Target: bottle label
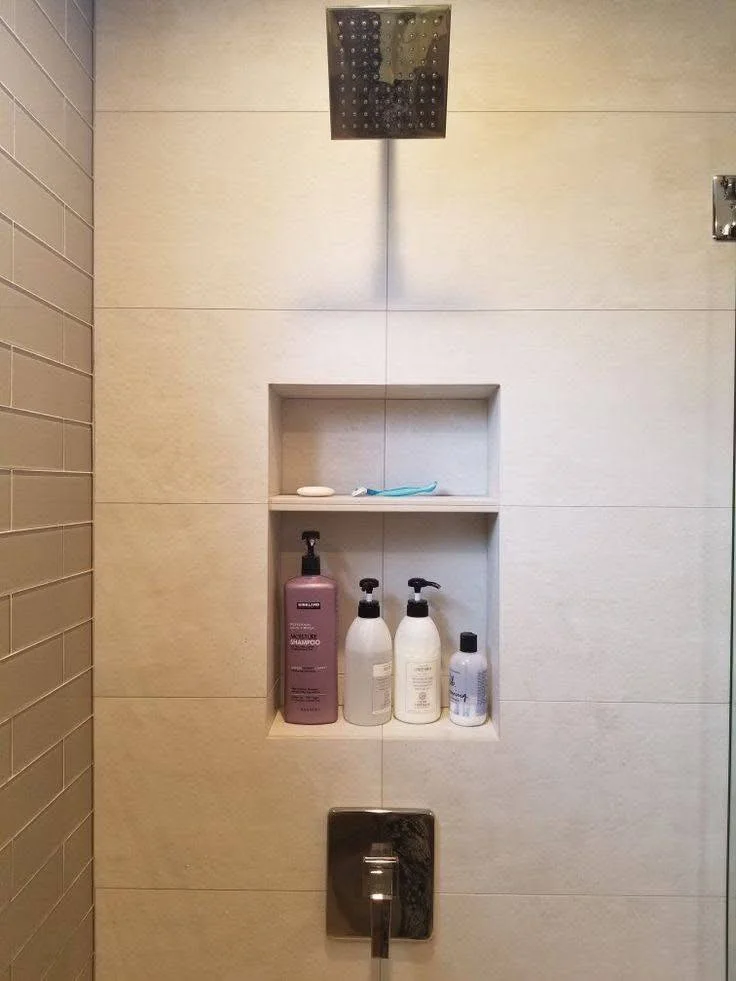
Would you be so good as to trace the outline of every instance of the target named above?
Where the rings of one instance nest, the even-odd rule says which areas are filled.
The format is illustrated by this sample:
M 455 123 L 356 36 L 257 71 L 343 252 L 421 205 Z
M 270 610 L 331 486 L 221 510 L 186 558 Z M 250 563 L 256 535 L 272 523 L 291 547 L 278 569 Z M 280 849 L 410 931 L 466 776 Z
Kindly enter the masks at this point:
M 487 669 L 479 670 L 476 676 L 468 678 L 464 671 L 450 669 L 449 676 L 450 711 L 452 715 L 468 718 L 487 715 Z
M 296 608 L 302 610 L 317 610 L 321 609 L 321 601 L 297 601 Z
M 436 660 L 421 662 L 411 661 L 406 664 L 406 711 L 419 714 L 435 715 L 437 711 L 438 673 L 438 666 Z
M 384 714 L 391 706 L 392 661 L 380 664 L 374 664 L 372 670 L 372 714 L 377 715 Z

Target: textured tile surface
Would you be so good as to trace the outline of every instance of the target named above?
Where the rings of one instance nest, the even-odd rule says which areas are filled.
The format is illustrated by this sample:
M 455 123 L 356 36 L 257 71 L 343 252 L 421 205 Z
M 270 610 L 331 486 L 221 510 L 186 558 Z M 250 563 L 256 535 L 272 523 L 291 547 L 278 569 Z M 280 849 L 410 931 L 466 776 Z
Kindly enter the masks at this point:
M 394 141 L 388 303 L 396 309 L 728 309 L 733 303 L 728 251 L 714 249 L 703 224 L 708 221 L 695 187 L 710 195 L 704 175 L 717 174 L 736 153 L 736 137 L 717 114 L 535 113 L 455 113 L 448 140 Z M 652 177 L 665 166 L 676 198 L 678 235 L 666 247 L 650 232 L 660 219 L 658 195 L 652 191 Z M 542 159 L 546 193 L 535 193 Z M 492 180 L 483 161 L 493 161 Z
M 95 719 L 96 789 L 95 849 L 98 886 L 114 887 L 260 889 L 322 889 L 324 873 L 324 820 L 330 805 L 376 806 L 380 803 L 381 746 L 376 740 L 353 740 L 329 742 L 265 740 L 265 699 L 177 699 L 97 698 Z
M 97 981 L 149 981 L 152 963 L 156 965 L 156 977 L 162 981 L 198 981 L 201 977 L 235 978 L 258 977 L 260 981 L 279 981 L 296 976 L 304 981 L 366 981 L 371 977 L 366 944 L 334 941 L 324 937 L 324 901 L 322 892 L 239 892 L 135 891 L 101 888 L 97 893 Z M 243 923 L 249 923 L 252 929 L 244 930 Z
M 264 505 L 98 505 L 96 512 L 96 691 L 97 695 L 198 696 L 266 696 L 266 636 L 267 614 L 266 555 L 267 513 Z
M 265 500 L 267 489 L 267 383 L 334 383 L 337 376 L 347 383 L 382 383 L 384 376 L 384 318 L 382 314 L 295 313 L 208 311 L 100 311 L 96 323 L 96 492 L 98 501 L 231 502 Z
M 500 384 L 501 429 L 500 450 L 502 502 L 510 504 L 567 505 L 638 505 L 729 506 L 733 335 L 732 312 L 608 311 L 397 313 L 389 314 L 388 379 L 391 384 Z
M 728 702 L 728 624 L 730 613 L 730 515 L 728 510 L 592 508 L 510 508 L 504 512 L 502 524 L 503 697 L 508 699 L 705 702 Z
M 279 309 L 382 309 L 385 296 L 384 166 L 379 144 L 362 145 L 358 156 L 352 146 L 330 142 L 318 124 L 327 118 L 310 114 L 256 113 L 150 113 L 142 114 L 99 114 L 95 138 L 97 239 L 96 302 L 98 306 L 231 307 Z M 132 152 L 139 163 L 134 169 L 126 164 Z M 292 164 L 296 147 L 302 164 L 297 169 Z M 243 146 L 258 146 L 258 153 L 243 153 Z
M 443 835 L 438 856 L 439 891 L 532 894 L 641 895 L 723 895 L 725 855 L 726 706 L 502 702 L 499 743 L 464 744 L 462 755 L 453 744 L 432 744 L 432 772 L 452 774 L 452 780 L 427 779 L 426 745 L 385 741 L 383 751 L 384 799 L 394 806 L 427 806 L 434 810 Z

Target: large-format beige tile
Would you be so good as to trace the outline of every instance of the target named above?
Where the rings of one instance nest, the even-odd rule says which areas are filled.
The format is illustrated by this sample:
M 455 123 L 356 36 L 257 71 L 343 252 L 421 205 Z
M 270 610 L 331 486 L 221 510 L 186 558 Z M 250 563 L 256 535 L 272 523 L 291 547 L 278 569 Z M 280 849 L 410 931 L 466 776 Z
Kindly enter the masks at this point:
M 99 114 L 95 135 L 96 303 L 102 307 L 229 307 L 280 309 L 381 309 L 385 302 L 384 162 L 379 141 L 359 147 L 328 140 L 326 115 L 308 113 L 187 113 Z
M 19 286 L 76 317 L 87 322 L 91 321 L 92 299 L 92 278 L 16 228 L 13 241 L 14 255 L 14 277 Z
M 736 25 L 736 14 L 728 0 L 713 0 L 704 18 L 689 0 L 658 0 L 645 4 L 630 0 L 612 6 L 605 0 L 579 4 L 557 3 L 550 5 L 538 0 L 523 0 L 510 6 L 474 0 L 453 0 L 449 105 L 452 110 L 513 109 L 711 110 L 734 111 L 733 87 L 735 77 L 727 55 Z
M 96 649 L 95 682 L 97 695 L 196 696 L 266 696 L 267 552 L 267 514 L 265 505 L 105 505 L 96 508 Z
M 438 895 L 435 901 L 435 937 L 427 944 L 393 942 L 387 981 L 452 981 L 465 977 L 490 981 L 537 981 L 543 977 L 560 981 L 704 981 L 721 981 L 724 968 L 724 902 L 717 899 L 650 897 L 474 896 Z
M 60 420 L 50 419 L 17 411 L 0 409 L 0 466 L 51 469 L 62 468 L 63 431 L 63 424 Z
M 390 306 L 399 309 L 729 309 L 733 304 L 732 264 L 725 250 L 714 248 L 701 200 L 710 196 L 709 175 L 719 173 L 736 154 L 736 133 L 719 114 L 523 113 L 468 113 L 453 114 L 447 140 L 394 141 L 391 184 L 389 288 Z M 678 230 L 665 244 L 652 230 L 662 222 L 656 186 L 664 169 L 677 207 L 669 217 Z
M 23 110 L 18 110 L 16 117 L 15 142 L 15 154 L 18 160 L 61 199 L 67 205 L 89 222 L 92 217 L 92 180 L 72 157 L 67 153 L 32 119 Z
M 72 104 L 90 121 L 92 116 L 92 81 L 72 51 L 42 12 L 34 0 L 15 0 L 15 32 L 34 57 L 53 80 Z
M 63 204 L 23 170 L 9 157 L 0 152 L 0 210 L 8 217 L 54 248 L 59 249 L 63 247 Z
M 168 4 L 133 0 L 124 8 L 110 1 L 97 4 L 97 44 L 98 48 L 97 109 L 152 110 L 327 110 L 328 90 L 324 5 L 316 0 L 284 0 L 276 4 L 262 5 L 225 0 L 215 5 L 192 7 L 183 18 Z M 327 115 L 314 116 L 313 125 L 329 139 L 329 123 Z M 187 72 L 181 72 L 181 64 L 187 64 Z
M 461 754 L 454 745 L 433 743 L 431 759 L 421 742 L 383 742 L 384 806 L 425 806 L 434 809 L 439 825 L 438 867 L 440 891 L 471 893 L 722 896 L 725 874 L 727 707 L 718 705 L 678 705 L 502 702 L 499 743 L 463 743 Z
M 60 312 L 6 284 L 0 284 L 0 334 L 4 341 L 56 360 L 62 360 L 62 316 Z
M 92 524 L 63 528 L 63 567 L 64 575 L 72 575 L 92 568 Z
M 87 422 L 92 420 L 92 381 L 90 377 L 77 371 L 19 352 L 13 352 L 13 403 L 15 407 Z
M 382 383 L 384 378 L 384 316 L 379 313 L 294 313 L 223 311 L 145 311 L 98 311 L 96 330 L 96 492 L 98 501 L 227 502 L 264 500 L 267 492 L 268 429 L 268 383 Z
M 297 978 L 309 981 L 377 981 L 378 973 L 371 974 L 367 943 L 347 943 L 325 938 L 323 892 L 223 892 L 166 890 L 134 891 L 102 888 L 96 891 L 97 933 L 97 981 L 148 981 L 154 964 L 157 981 L 197 981 L 205 977 L 222 979 L 253 978 L 268 981 Z
M 46 530 L 0 534 L 0 594 L 26 588 L 59 578 L 62 574 L 63 558 L 61 529 L 44 529 Z
M 427 384 L 500 383 L 500 451 L 502 503 L 541 505 L 637 505 L 730 506 L 733 361 L 733 314 L 728 312 L 509 311 L 449 313 L 392 313 L 389 320 L 388 381 L 395 384 Z
M 728 702 L 731 552 L 729 509 L 509 508 L 502 516 L 502 609 L 501 693 L 507 699 L 693 702 Z
M 64 135 L 64 96 L 5 25 L 0 22 L 0 62 L 3 66 L 3 83 L 23 107 L 29 110 L 32 114 L 52 135 L 61 140 Z
M 324 880 L 324 837 L 327 810 L 333 806 L 376 806 L 380 803 L 381 745 L 376 740 L 268 740 L 265 735 L 266 699 L 175 699 L 97 698 L 95 712 L 95 849 L 98 886 L 112 887 L 152 887 L 213 889 L 322 889 Z

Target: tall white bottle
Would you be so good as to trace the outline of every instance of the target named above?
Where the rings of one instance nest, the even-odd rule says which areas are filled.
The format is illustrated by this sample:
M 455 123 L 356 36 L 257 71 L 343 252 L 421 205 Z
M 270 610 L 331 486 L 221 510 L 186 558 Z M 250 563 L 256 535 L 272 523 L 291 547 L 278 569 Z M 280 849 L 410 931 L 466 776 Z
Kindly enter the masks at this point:
M 420 578 L 412 578 L 407 581 L 414 593 L 408 602 L 406 615 L 400 623 L 395 636 L 394 711 L 396 718 L 407 723 L 424 724 L 436 721 L 441 715 L 441 646 L 440 635 L 434 622 L 429 616 L 428 603 L 421 595 L 421 589 L 427 587 L 440 588 L 439 584 Z
M 367 726 L 384 724 L 391 719 L 391 710 L 393 645 L 390 631 L 380 615 L 380 605 L 373 595 L 373 590 L 379 586 L 379 580 L 372 578 L 363 578 L 359 584 L 364 593 L 358 607 L 358 615 L 352 623 L 347 633 L 345 645 L 345 681 L 344 714 L 346 720 L 352 724 Z

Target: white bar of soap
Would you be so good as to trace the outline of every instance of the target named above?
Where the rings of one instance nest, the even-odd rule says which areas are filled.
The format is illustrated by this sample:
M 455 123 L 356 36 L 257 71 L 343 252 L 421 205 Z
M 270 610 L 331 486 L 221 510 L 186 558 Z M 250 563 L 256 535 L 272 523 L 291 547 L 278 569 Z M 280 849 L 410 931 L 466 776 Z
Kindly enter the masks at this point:
M 297 489 L 297 495 L 307 497 L 328 497 L 334 495 L 335 493 L 334 489 L 326 486 L 305 486 Z

